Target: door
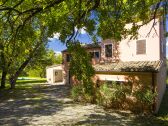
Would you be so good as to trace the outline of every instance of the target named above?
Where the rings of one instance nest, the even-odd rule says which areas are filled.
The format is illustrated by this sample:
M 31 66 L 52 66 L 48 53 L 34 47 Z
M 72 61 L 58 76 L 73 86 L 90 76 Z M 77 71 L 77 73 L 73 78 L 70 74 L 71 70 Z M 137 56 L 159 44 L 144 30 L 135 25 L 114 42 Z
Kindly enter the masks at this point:
M 63 82 L 63 71 L 61 70 L 56 70 L 54 71 L 55 81 L 53 82 Z

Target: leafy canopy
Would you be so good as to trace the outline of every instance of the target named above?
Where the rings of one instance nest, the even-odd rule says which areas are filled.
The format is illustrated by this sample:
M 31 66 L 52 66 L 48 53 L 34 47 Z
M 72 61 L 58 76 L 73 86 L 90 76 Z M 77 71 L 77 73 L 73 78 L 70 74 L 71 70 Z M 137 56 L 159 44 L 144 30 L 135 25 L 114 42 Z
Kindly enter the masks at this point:
M 82 1 L 84 0 L 18 0 L 16 1 L 9 0 L 5 1 L 1 1 L 0 6 L 1 15 L 0 16 L 2 22 L 0 25 L 5 27 L 1 31 L 9 36 L 8 39 L 14 39 L 18 35 L 20 31 L 22 31 L 26 24 L 33 25 L 36 29 L 38 22 L 32 24 L 32 19 L 39 20 L 43 26 L 47 26 L 48 30 L 48 36 L 52 36 L 56 32 L 61 34 L 60 38 L 64 43 L 72 35 L 74 35 L 74 27 L 80 28 L 85 27 L 87 32 L 92 36 L 95 35 L 95 30 L 97 31 L 98 35 L 102 37 L 103 39 L 107 38 L 111 38 L 120 39 L 126 35 L 130 34 L 135 35 L 135 33 L 140 26 L 137 26 L 135 23 L 138 21 L 143 21 L 142 25 L 147 23 L 153 19 L 155 19 L 159 15 L 163 15 L 163 13 L 167 13 L 167 1 L 165 0 L 162 1 L 158 0 L 91 0 L 93 1 L 88 0 Z M 133 27 L 129 32 L 123 27 L 128 23 L 134 23 Z M 7 31 L 6 27 L 10 27 Z M 160 9 L 163 4 L 162 9 Z
M 76 33 L 75 28 L 79 29 L 84 27 L 88 34 L 94 38 L 98 35 L 104 39 L 107 38 L 112 38 L 116 40 L 120 40 L 128 35 L 136 36 L 139 28 L 150 21 L 161 16 L 164 18 L 167 13 L 167 8 L 168 2 L 165 0 L 162 1 L 158 0 L 14 0 L 0 0 L 0 28 L 0 61 L 2 72 L 5 71 L 5 73 L 11 71 L 11 77 L 15 76 L 15 79 L 19 74 L 32 59 L 33 58 L 37 59 L 44 48 L 46 48 L 47 40 L 48 37 L 52 37 L 54 33 L 60 33 L 60 40 L 68 45 L 72 40 L 75 41 L 75 38 L 78 33 L 78 30 Z M 133 27 L 129 30 L 125 29 L 125 25 L 128 23 L 132 23 Z M 142 25 L 138 25 L 135 23 L 142 20 Z

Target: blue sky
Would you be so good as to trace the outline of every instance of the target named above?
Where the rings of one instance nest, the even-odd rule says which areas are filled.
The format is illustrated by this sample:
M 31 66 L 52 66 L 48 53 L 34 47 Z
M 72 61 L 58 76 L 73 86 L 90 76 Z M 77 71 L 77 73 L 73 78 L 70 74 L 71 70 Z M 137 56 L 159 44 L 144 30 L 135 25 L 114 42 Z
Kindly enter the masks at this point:
M 53 51 L 59 52 L 67 48 L 66 47 L 65 45 L 61 43 L 61 41 L 57 39 L 58 36 L 53 37 L 55 38 L 49 38 L 50 42 L 49 40 L 49 48 L 55 50 Z M 78 40 L 83 43 L 91 43 L 92 41 L 89 35 L 84 31 L 82 31 L 77 37 Z

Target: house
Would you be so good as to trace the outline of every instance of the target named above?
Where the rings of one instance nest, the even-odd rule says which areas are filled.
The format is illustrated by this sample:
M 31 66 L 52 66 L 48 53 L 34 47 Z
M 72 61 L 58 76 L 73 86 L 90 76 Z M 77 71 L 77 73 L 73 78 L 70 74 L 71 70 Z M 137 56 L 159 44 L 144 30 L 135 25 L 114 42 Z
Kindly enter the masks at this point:
M 103 40 L 102 42 L 95 44 L 88 44 L 83 46 L 92 57 L 92 64 L 95 69 L 96 73 L 94 79 L 95 83 L 97 80 L 104 81 L 116 81 L 117 83 L 124 82 L 132 82 L 134 86 L 133 87 L 137 85 L 137 81 L 139 83 L 151 85 L 151 89 L 153 92 L 156 91 L 158 95 L 156 96 L 155 105 L 155 112 L 157 112 L 159 108 L 162 98 L 166 88 L 166 40 L 164 36 L 164 28 L 163 21 L 159 21 L 157 18 L 156 21 L 153 25 L 153 21 L 149 22 L 148 24 L 141 27 L 138 32 L 138 38 L 136 39 L 130 40 L 130 38 L 124 39 L 119 42 L 115 42 L 115 41 L 111 39 Z M 63 61 L 62 69 L 64 73 L 64 77 L 66 84 L 75 83 L 75 81 L 71 77 L 69 73 L 69 67 L 70 55 L 66 50 L 62 51 Z M 131 24 L 130 24 L 125 27 L 131 28 Z M 154 28 L 150 31 L 151 27 L 154 25 Z

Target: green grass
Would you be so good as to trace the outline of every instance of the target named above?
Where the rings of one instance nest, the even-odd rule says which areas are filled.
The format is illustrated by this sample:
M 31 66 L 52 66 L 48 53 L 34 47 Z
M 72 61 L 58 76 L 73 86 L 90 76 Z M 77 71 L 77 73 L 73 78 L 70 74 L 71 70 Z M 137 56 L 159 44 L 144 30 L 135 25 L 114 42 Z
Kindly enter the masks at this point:
M 21 79 L 17 80 L 15 89 L 19 89 L 18 88 L 20 89 L 21 88 L 23 89 L 26 88 L 24 89 L 31 88 L 35 85 L 39 84 L 46 83 L 47 79 L 46 81 L 46 78 L 34 77 L 29 77 L 29 79 Z M 10 85 L 8 81 L 6 84 L 6 89 L 9 89 L 10 87 Z M 20 78 L 22 78 L 21 76 Z
M 24 89 L 33 88 L 33 87 L 38 85 L 42 85 L 47 81 L 44 79 L 40 79 L 42 80 L 18 80 L 16 84 L 16 88 L 14 89 Z
M 0 89 L 0 101 L 11 99 L 16 99 L 27 98 L 25 97 L 29 95 L 26 94 L 29 94 L 33 96 L 33 95 L 37 95 L 35 96 L 37 97 L 41 97 L 39 91 L 37 90 L 38 89 L 33 87 L 41 87 L 45 86 L 46 79 L 44 78 L 35 78 L 37 79 L 21 80 L 17 80 L 16 84 L 15 89 L 10 90 L 12 89 L 10 89 L 10 84 L 8 83 L 6 84 L 6 88 L 4 89 Z M 38 95 L 39 92 L 39 96 Z

